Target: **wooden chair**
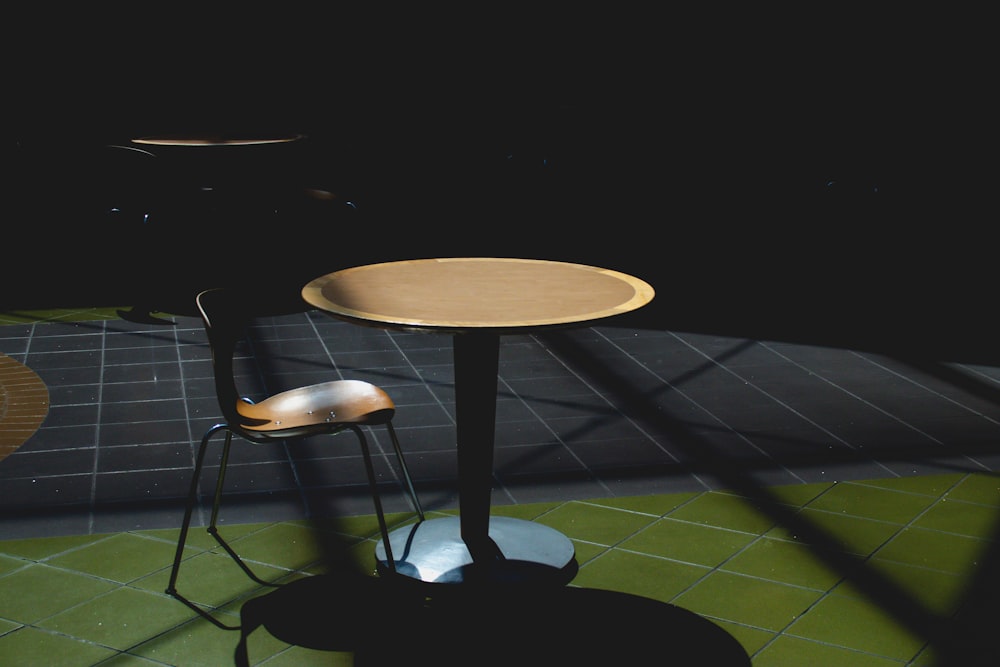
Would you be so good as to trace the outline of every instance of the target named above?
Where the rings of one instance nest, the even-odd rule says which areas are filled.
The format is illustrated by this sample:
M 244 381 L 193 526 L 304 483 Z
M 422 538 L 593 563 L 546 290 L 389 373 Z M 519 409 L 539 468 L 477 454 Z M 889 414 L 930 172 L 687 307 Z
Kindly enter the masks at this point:
M 252 443 L 292 440 L 320 434 L 336 434 L 342 431 L 353 431 L 360 445 L 386 554 L 384 567 L 395 573 L 388 531 L 368 443 L 362 427 L 384 424 L 392 443 L 409 499 L 420 521 L 424 521 L 424 514 L 410 477 L 392 422 L 395 411 L 394 403 L 384 390 L 367 382 L 355 380 L 336 380 L 299 387 L 278 393 L 256 402 L 241 396 L 237 386 L 233 361 L 238 342 L 244 337 L 253 313 L 259 313 L 233 289 L 217 288 L 198 293 L 196 301 L 211 347 L 216 392 L 224 420 L 208 429 L 201 439 L 168 586 L 166 592 L 187 605 L 218 626 L 227 629 L 238 629 L 223 624 L 177 591 L 176 585 L 194 509 L 197 504 L 199 485 L 207 446 L 212 436 L 221 431 L 225 432 L 210 521 L 207 530 L 253 581 L 266 586 L 276 585 L 259 579 L 221 535 L 216 526 L 230 450 L 234 433 Z

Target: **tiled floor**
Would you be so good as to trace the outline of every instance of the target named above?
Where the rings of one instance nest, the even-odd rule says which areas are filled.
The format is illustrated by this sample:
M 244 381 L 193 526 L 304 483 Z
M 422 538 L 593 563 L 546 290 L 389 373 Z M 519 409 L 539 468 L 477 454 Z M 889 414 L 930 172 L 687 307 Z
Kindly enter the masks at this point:
M 998 591 L 996 550 L 1000 517 L 1000 367 L 992 361 L 908 359 L 869 350 L 674 331 L 624 322 L 611 326 L 502 339 L 494 512 L 529 518 L 555 527 L 573 539 L 580 568 L 569 589 L 618 591 L 689 610 L 721 627 L 739 642 L 755 665 L 912 665 L 993 663 L 998 651 L 988 643 L 998 615 L 986 601 Z M 52 407 L 38 432 L 0 464 L 0 537 L 0 663 L 61 664 L 229 665 L 238 636 L 209 624 L 163 593 L 195 444 L 216 416 L 205 337 L 194 318 L 175 316 L 176 325 L 134 324 L 117 318 L 46 321 L 9 314 L 0 331 L 0 352 L 34 370 L 48 385 Z M 247 393 L 338 375 L 370 379 L 388 390 L 399 406 L 396 423 L 425 506 L 433 513 L 455 510 L 450 339 L 365 329 L 306 313 L 260 321 L 247 346 Z M 221 519 L 244 552 L 275 578 L 329 570 L 331 535 L 367 573 L 376 532 L 355 446 L 334 440 L 326 449 L 240 447 Z M 197 530 L 183 571 L 202 577 L 180 586 L 235 623 L 240 604 L 256 590 Z M 351 654 L 292 645 L 259 630 L 248 644 L 253 665 L 352 664 Z M 660 627 L 656 638 L 665 654 L 683 652 L 696 637 Z M 649 638 L 611 633 L 613 650 L 623 656 Z M 383 457 L 380 462 L 392 511 L 405 508 Z M 637 599 L 625 597 L 622 608 L 593 613 L 610 628 Z M 558 646 L 562 624 L 555 623 L 548 638 Z M 354 517 L 330 524 L 328 516 Z

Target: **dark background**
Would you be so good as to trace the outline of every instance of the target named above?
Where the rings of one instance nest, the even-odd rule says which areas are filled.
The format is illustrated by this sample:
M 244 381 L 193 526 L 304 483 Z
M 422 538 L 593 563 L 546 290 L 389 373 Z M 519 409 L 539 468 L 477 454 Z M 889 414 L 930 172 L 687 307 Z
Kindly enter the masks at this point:
M 841 341 L 911 337 L 914 346 L 934 345 L 942 335 L 981 338 L 992 324 L 993 151 L 987 129 L 987 42 L 976 36 L 983 17 L 834 7 L 623 12 L 505 8 L 472 12 L 369 12 L 333 6 L 282 4 L 283 10 L 120 12 L 15 11 L 7 23 L 4 150 L 8 186 L 3 245 L 20 248 L 12 262 L 4 252 L 2 304 L 9 308 L 147 302 L 181 311 L 194 290 L 221 281 L 297 288 L 304 276 L 366 261 L 447 254 L 497 254 L 571 259 L 629 271 L 651 281 L 659 294 L 648 315 L 656 326 Z M 185 132 L 236 134 L 295 132 L 307 137 L 293 146 L 236 153 L 157 151 L 154 159 L 118 147 L 138 136 Z M 299 187 L 336 195 L 321 205 L 282 198 Z M 190 194 L 209 181 L 229 198 L 206 201 Z

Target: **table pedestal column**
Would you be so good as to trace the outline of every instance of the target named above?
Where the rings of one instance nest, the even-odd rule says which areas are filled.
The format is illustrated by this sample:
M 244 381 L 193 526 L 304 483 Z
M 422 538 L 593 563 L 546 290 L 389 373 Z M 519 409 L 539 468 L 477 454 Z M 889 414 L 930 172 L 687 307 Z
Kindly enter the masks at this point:
M 474 332 L 454 335 L 453 339 L 457 426 L 457 445 L 460 516 L 456 518 L 434 519 L 398 529 L 389 535 L 398 573 L 427 581 L 450 583 L 476 580 L 491 581 L 536 580 L 543 579 L 567 584 L 576 574 L 575 551 L 570 539 L 550 527 L 520 519 L 490 516 L 492 487 L 499 352 L 499 334 Z M 381 541 L 375 549 L 380 571 L 387 569 L 385 550 Z
M 488 534 L 488 527 L 493 481 L 493 463 L 495 439 L 495 425 L 499 356 L 499 335 L 490 333 L 471 333 L 453 335 L 454 374 L 457 422 L 457 455 L 461 532 L 461 536 L 475 561 L 496 560 L 502 556 Z

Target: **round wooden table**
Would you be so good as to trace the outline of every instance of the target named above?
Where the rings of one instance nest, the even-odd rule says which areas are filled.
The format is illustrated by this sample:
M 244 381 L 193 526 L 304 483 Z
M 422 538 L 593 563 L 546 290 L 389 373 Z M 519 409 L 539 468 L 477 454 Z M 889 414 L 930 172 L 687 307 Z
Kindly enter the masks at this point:
M 254 146 L 295 142 L 305 137 L 300 134 L 249 135 L 222 135 L 201 133 L 197 134 L 155 135 L 135 138 L 130 141 L 135 144 L 159 146 L 183 146 L 187 147 L 204 146 Z
M 424 581 L 459 582 L 481 577 L 494 579 L 552 571 L 566 572 L 575 567 L 575 551 L 569 539 L 547 526 L 524 520 L 490 516 L 500 335 L 528 333 L 551 328 L 585 326 L 643 307 L 654 298 L 654 289 L 641 279 L 620 272 L 587 265 L 535 259 L 476 257 L 460 257 L 397 261 L 349 268 L 315 278 L 301 290 L 305 302 L 338 318 L 363 325 L 410 331 L 453 334 L 459 497 L 459 518 L 431 519 L 390 533 L 392 554 L 405 554 L 395 565 L 398 572 Z M 376 548 L 376 557 L 383 560 L 386 552 L 380 543 Z

